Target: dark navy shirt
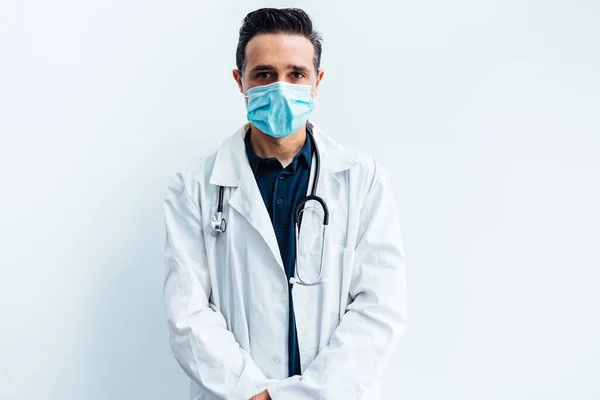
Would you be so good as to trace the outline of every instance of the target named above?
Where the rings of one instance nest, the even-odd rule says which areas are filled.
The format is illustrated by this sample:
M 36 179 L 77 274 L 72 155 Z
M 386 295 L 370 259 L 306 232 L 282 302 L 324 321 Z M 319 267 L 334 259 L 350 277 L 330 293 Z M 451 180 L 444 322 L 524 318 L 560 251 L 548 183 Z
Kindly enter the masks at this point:
M 312 149 L 309 136 L 307 134 L 305 143 L 301 149 L 296 155 L 290 165 L 284 168 L 276 158 L 262 158 L 256 155 L 252 148 L 250 141 L 250 130 L 245 137 L 246 150 L 250 164 L 264 202 L 272 222 L 288 281 L 294 274 L 296 252 L 295 246 L 294 213 L 296 206 L 300 199 L 306 196 L 309 181 L 312 153 Z M 289 298 L 289 333 L 288 337 L 289 369 L 289 376 L 301 375 L 299 351 L 293 305 L 292 292 L 293 285 L 288 284 Z

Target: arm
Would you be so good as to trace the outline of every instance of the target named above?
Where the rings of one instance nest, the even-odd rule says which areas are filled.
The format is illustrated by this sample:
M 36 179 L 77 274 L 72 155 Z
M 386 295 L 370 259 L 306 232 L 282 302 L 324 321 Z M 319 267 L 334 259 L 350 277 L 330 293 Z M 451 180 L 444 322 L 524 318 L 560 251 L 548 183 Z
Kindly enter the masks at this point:
M 360 215 L 355 261 L 350 288 L 350 294 L 353 300 L 348 306 L 341 322 L 330 338 L 330 342 L 307 368 L 302 377 L 296 376 L 274 383 L 268 389 L 273 400 L 319 399 L 334 400 L 359 399 L 362 393 L 381 377 L 391 354 L 406 326 L 406 309 L 404 267 L 404 258 L 398 216 L 388 174 L 378 167 Z
M 181 173 L 172 178 L 169 184 L 164 204 L 166 230 L 165 263 L 167 269 L 164 290 L 164 299 L 171 346 L 176 359 L 188 376 L 206 391 L 207 399 L 249 399 L 266 388 L 270 382 L 255 364 L 246 351 L 240 348 L 233 335 L 227 328 L 225 320 L 221 313 L 209 303 L 211 287 L 199 205 L 190 198 L 185 189 Z

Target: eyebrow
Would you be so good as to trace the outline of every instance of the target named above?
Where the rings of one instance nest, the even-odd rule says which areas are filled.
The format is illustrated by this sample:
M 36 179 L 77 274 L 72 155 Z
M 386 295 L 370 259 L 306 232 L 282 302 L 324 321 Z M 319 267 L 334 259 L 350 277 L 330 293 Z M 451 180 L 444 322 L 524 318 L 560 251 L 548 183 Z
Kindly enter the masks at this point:
M 287 68 L 288 69 L 304 72 L 308 72 L 309 70 L 307 67 L 299 65 L 288 65 Z
M 272 65 L 258 65 L 253 68 L 250 72 L 269 71 L 275 70 L 275 67 Z M 309 70 L 307 67 L 299 65 L 295 65 L 291 64 L 287 66 L 287 70 L 292 70 L 304 72 L 308 72 Z

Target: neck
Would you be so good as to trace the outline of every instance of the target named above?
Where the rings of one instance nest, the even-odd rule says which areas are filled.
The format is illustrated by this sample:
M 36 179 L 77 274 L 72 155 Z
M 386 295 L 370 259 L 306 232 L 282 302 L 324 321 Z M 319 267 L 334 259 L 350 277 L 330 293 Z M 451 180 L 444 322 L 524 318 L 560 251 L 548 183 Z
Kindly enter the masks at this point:
M 306 138 L 306 125 L 304 125 L 296 132 L 284 138 L 274 138 L 260 131 L 253 125 L 251 125 L 251 133 L 250 142 L 254 151 L 259 157 L 266 158 L 275 158 L 281 163 L 284 168 L 291 163 L 294 157 L 304 145 Z

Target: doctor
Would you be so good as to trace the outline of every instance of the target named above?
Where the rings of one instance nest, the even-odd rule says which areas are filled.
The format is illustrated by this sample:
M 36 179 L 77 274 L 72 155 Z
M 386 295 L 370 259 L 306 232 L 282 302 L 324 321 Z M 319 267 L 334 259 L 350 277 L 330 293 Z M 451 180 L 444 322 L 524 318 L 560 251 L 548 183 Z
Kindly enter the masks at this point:
M 307 14 L 298 9 L 260 9 L 247 15 L 240 30 L 234 78 L 246 100 L 248 123 L 223 142 L 219 148 L 170 180 L 164 204 L 166 235 L 164 300 L 173 355 L 191 380 L 191 399 L 268 399 L 281 400 L 310 399 L 338 400 L 379 398 L 379 380 L 406 324 L 405 285 L 401 233 L 390 180 L 385 170 L 369 156 L 346 150 L 321 131 L 309 118 L 323 73 L 320 67 L 321 39 Z

